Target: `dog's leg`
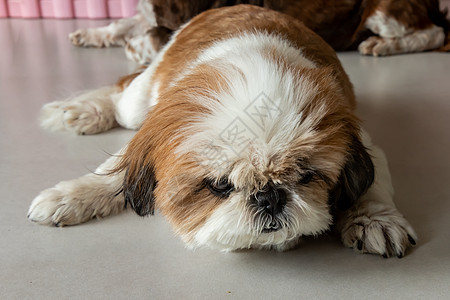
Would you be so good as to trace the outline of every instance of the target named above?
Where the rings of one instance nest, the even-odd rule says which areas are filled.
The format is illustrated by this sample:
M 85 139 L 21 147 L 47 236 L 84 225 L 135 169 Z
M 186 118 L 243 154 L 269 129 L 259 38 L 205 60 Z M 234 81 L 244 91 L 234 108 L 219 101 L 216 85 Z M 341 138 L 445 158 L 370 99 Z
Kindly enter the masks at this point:
M 113 22 L 106 26 L 97 28 L 79 29 L 74 32 L 69 34 L 69 38 L 72 43 L 77 46 L 83 46 L 87 47 L 91 46 L 96 47 L 124 46 L 129 38 L 130 39 L 135 35 L 139 35 L 144 33 L 148 26 L 146 19 L 140 14 L 138 14 L 130 18 L 124 18 Z
M 158 84 L 151 85 L 151 79 L 155 66 L 152 64 L 149 68 L 140 70 L 136 73 L 122 77 L 114 86 L 106 87 L 80 94 L 67 100 L 51 102 L 43 106 L 40 118 L 42 128 L 52 131 L 68 131 L 83 135 L 88 134 L 94 134 L 106 131 L 119 125 L 129 129 L 138 130 L 142 124 L 147 113 L 156 102 Z
M 107 87 L 83 93 L 67 100 L 61 101 L 57 101 L 46 104 L 42 109 L 40 119 L 42 128 L 52 131 L 66 131 L 73 132 L 77 134 L 93 134 L 106 131 L 119 125 L 115 119 L 115 107 L 112 99 L 115 97 L 120 97 L 121 92 L 119 88 L 115 86 L 113 87 Z
M 443 28 L 430 23 L 428 27 L 423 29 L 416 29 L 411 26 L 404 25 L 394 18 L 385 14 L 381 11 L 377 11 L 366 20 L 365 26 L 379 36 L 370 37 L 359 45 L 358 49 L 360 53 L 365 55 L 382 56 L 412 52 L 419 52 L 439 48 L 444 44 L 445 36 Z
M 396 208 L 393 199 L 394 192 L 391 181 L 387 160 L 382 150 L 371 143 L 369 136 L 365 134 L 363 138 L 364 144 L 368 149 L 372 157 L 375 169 L 375 181 L 366 194 L 352 208 L 338 216 L 337 224 L 338 228 L 341 233 L 342 240 L 345 246 L 353 248 L 359 252 L 379 254 L 385 257 L 396 256 L 401 257 L 404 255 L 407 248 L 416 243 L 417 237 L 412 227 Z
M 28 218 L 33 221 L 42 224 L 53 224 L 57 226 L 73 225 L 85 222 L 95 217 L 103 217 L 119 213 L 123 211 L 125 207 L 124 199 L 121 190 L 123 182 L 123 174 L 121 173 L 110 175 L 105 175 L 112 169 L 120 158 L 119 156 L 112 156 L 105 162 L 96 169 L 95 173 L 89 174 L 73 180 L 66 181 L 62 181 L 52 188 L 43 191 L 33 200 L 28 213 Z

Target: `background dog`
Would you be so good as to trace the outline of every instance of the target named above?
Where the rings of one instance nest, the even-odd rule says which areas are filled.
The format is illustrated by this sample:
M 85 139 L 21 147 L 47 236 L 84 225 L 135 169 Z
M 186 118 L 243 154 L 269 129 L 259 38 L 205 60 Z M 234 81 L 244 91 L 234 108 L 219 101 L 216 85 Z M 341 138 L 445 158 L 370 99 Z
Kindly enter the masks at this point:
M 358 49 L 361 54 L 379 56 L 413 52 L 419 52 L 434 49 L 449 50 L 448 43 L 449 22 L 446 18 L 446 11 L 440 12 L 438 0 L 331 0 L 234 0 L 230 1 L 220 0 L 140 0 L 136 16 L 116 21 L 105 27 L 85 29 L 80 29 L 69 35 L 73 45 L 82 46 L 106 47 L 116 45 L 125 46 L 125 51 L 128 58 L 142 64 L 150 62 L 176 29 L 198 14 L 208 9 L 239 4 L 251 4 L 275 10 L 296 18 L 318 34 L 336 50 Z
M 122 78 L 116 85 L 81 95 L 68 101 L 50 103 L 44 107 L 42 123 L 47 129 L 72 131 L 80 134 L 102 132 L 119 124 L 127 128 L 140 129 L 131 142 L 116 156 L 111 157 L 92 174 L 58 184 L 40 193 L 33 201 L 29 210 L 29 219 L 42 224 L 72 225 L 123 211 L 127 204 L 140 215 L 153 214 L 155 207 L 164 214 L 176 232 L 189 247 L 209 247 L 226 251 L 245 248 L 255 248 L 284 250 L 294 247 L 302 236 L 320 234 L 336 224 L 344 244 L 361 252 L 402 257 L 407 249 L 415 243 L 416 235 L 407 221 L 397 210 L 393 202 L 393 190 L 386 160 L 381 150 L 371 144 L 369 137 L 363 133 L 354 112 L 356 104 L 351 84 L 332 48 L 300 22 L 281 13 L 251 5 L 242 5 L 206 11 L 194 18 L 173 35 L 148 68 L 138 73 Z

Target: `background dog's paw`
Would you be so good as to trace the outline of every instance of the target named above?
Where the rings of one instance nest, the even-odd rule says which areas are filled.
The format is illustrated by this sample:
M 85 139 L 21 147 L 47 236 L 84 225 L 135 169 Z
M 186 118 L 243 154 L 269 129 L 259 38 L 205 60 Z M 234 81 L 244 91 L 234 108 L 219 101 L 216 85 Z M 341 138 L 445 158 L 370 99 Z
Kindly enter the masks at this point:
M 361 43 L 358 48 L 359 52 L 364 55 L 381 56 L 385 56 L 393 54 L 395 49 L 394 49 L 396 42 L 396 38 L 384 38 L 376 36 L 372 36 L 366 40 Z
M 74 32 L 69 34 L 69 39 L 73 45 L 78 46 L 86 46 L 84 47 L 90 46 L 99 47 L 103 47 L 103 43 L 98 39 L 94 39 L 89 36 L 89 34 L 88 29 L 79 29 Z
M 90 47 L 96 47 L 98 48 L 114 46 L 124 46 L 125 42 L 122 36 L 117 37 L 110 33 L 103 28 L 93 28 L 91 29 L 79 29 L 74 32 L 69 34 L 69 39 L 73 45 L 77 46 Z
M 391 211 L 377 214 L 357 215 L 348 217 L 343 227 L 341 232 L 344 245 L 363 253 L 379 254 L 386 258 L 396 256 L 400 258 L 404 256 L 407 249 L 416 244 L 417 237 L 414 231 L 406 219 L 394 209 Z

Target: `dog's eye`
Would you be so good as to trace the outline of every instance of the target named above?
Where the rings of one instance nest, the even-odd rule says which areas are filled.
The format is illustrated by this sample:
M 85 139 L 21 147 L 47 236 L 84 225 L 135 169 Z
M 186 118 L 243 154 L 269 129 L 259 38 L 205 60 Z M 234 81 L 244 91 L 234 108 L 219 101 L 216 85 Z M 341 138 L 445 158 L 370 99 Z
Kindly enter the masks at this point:
M 223 178 L 217 181 L 211 180 L 207 180 L 207 186 L 211 193 L 215 195 L 216 196 L 223 198 L 227 198 L 234 189 L 234 186 L 230 183 L 228 182 L 227 178 Z
M 299 184 L 308 184 L 312 180 L 314 176 L 314 172 L 312 171 L 308 171 L 306 172 L 301 175 L 301 179 L 299 180 Z

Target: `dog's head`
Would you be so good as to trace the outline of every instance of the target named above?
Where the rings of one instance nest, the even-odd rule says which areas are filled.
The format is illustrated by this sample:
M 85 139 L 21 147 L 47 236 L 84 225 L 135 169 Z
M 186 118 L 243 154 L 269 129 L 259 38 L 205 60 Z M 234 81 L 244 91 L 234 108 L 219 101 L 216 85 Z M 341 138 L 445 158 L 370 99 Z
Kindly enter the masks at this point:
M 176 231 L 190 247 L 207 246 L 224 250 L 255 247 L 283 250 L 293 246 L 301 235 L 315 235 L 327 230 L 332 222 L 332 210 L 336 207 L 345 210 L 364 193 L 373 181 L 373 164 L 361 141 L 359 122 L 353 113 L 354 101 L 351 85 L 332 49 L 301 24 L 281 14 L 251 6 L 244 6 L 210 11 L 199 16 L 178 33 L 162 59 L 154 77 L 158 85 L 158 104 L 152 108 L 144 124 L 129 145 L 117 170 L 125 174 L 123 189 L 126 200 L 139 215 L 151 214 L 156 207 L 166 216 Z M 254 24 L 247 24 L 250 15 Z
M 347 208 L 365 192 L 373 180 L 373 168 L 371 160 L 360 140 L 358 122 L 345 103 L 342 92 L 334 82 L 329 70 L 311 69 L 277 82 L 270 82 L 261 94 L 246 90 L 246 80 L 218 83 L 210 80 L 221 76 L 212 67 L 190 75 L 179 87 L 160 96 L 163 100 L 150 112 L 147 121 L 130 144 L 122 161 L 122 167 L 125 171 L 124 190 L 125 199 L 140 216 L 152 214 L 155 206 L 166 216 L 189 246 L 207 246 L 227 250 L 250 247 L 283 249 L 292 246 L 301 235 L 316 235 L 326 230 L 332 222 L 331 207 Z M 246 75 L 236 71 L 234 78 Z M 205 89 L 199 87 L 199 83 L 205 84 Z

